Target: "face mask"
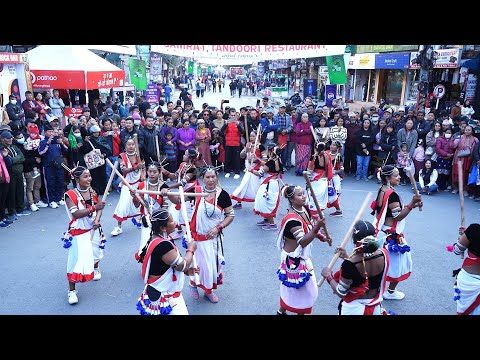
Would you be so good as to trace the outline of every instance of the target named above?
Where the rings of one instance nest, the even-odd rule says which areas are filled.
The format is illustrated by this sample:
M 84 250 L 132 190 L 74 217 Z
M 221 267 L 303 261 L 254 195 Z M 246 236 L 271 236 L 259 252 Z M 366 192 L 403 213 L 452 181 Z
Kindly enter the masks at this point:
M 134 120 L 134 125 L 140 125 L 141 124 L 141 120 Z
M 73 133 L 73 135 L 77 138 L 81 138 L 81 133 Z
M 16 139 L 16 142 L 19 144 L 24 144 L 25 140 L 26 139 L 22 138 L 20 139 Z
M 17 100 L 10 100 L 10 103 L 14 105 L 17 103 Z
M 452 134 L 445 134 L 445 138 L 449 139 L 450 137 L 451 139 Z
M 380 117 L 372 117 L 372 122 L 378 122 L 379 118 Z

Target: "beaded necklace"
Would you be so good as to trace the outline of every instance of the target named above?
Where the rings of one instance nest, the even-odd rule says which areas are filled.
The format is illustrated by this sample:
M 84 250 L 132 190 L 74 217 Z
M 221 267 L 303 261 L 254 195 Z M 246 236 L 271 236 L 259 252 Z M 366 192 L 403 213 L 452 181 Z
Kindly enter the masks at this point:
M 158 201 L 159 195 L 157 194 L 155 194 L 155 198 L 152 198 L 149 194 L 145 194 L 148 196 L 148 202 L 150 213 L 153 213 L 153 209 L 155 201 Z M 146 189 L 149 190 L 150 190 L 150 186 L 156 186 L 155 192 L 156 191 L 160 191 L 160 183 L 158 179 L 156 183 L 151 183 L 149 179 L 147 179 Z
M 310 217 L 309 218 L 307 211 L 306 213 L 305 207 L 302 207 L 302 210 L 298 210 L 293 207 L 293 205 L 291 205 L 291 209 L 298 215 L 306 222 L 310 225 L 312 225 Z
M 77 190 L 78 194 L 81 198 L 80 200 L 82 204 L 85 208 L 89 209 L 90 205 L 87 204 L 85 199 L 82 193 L 84 193 L 88 191 L 90 196 L 90 200 L 92 204 L 91 207 L 92 207 L 95 205 L 93 197 L 92 189 L 93 188 L 89 187 L 86 189 L 81 189 L 77 186 L 78 187 L 74 190 Z M 92 217 L 94 213 L 90 213 L 89 212 L 88 217 Z
M 210 218 L 214 215 L 216 207 L 217 202 L 217 198 L 216 194 L 215 194 L 213 206 L 213 210 L 211 214 L 208 214 L 206 202 L 206 197 L 203 198 L 204 212 L 207 217 Z M 211 193 L 216 192 L 216 187 L 213 189 L 207 189 L 205 186 L 203 189 L 204 192 Z

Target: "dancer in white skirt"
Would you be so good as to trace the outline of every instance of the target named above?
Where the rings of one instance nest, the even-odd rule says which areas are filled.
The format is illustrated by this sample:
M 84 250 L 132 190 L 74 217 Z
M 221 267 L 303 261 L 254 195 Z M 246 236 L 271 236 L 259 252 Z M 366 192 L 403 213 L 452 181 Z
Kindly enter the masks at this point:
M 197 168 L 194 164 L 199 160 L 201 160 L 201 155 L 194 149 L 190 149 L 185 151 L 183 158 L 184 162 L 181 163 L 178 170 L 174 173 L 163 170 L 163 174 L 177 182 L 169 185 L 170 188 L 178 188 L 179 186 L 183 186 L 185 192 L 194 192 L 194 188 L 199 185 L 197 178 Z M 181 230 L 181 226 L 185 226 L 185 221 L 180 210 L 180 203 L 176 204 L 171 204 L 168 211 L 172 214 L 173 218 L 177 225 L 177 229 Z M 191 221 L 191 217 L 194 209 L 194 198 L 188 198 L 186 202 L 188 221 Z
M 387 311 L 382 306 L 383 295 L 386 287 L 386 275 L 388 271 L 389 263 L 388 253 L 386 249 L 380 247 L 375 237 L 375 227 L 368 221 L 359 220 L 354 225 L 352 236 L 355 247 L 352 254 L 349 256 L 344 248 L 338 247 L 335 252 L 339 254 L 340 258 L 344 259 L 340 270 L 333 275 L 328 267 L 323 268 L 321 273 L 326 279 L 335 294 L 342 299 L 338 307 L 339 311 L 339 315 L 387 315 Z
M 168 186 L 165 182 L 160 180 L 161 165 L 158 162 L 154 161 L 148 165 L 147 172 L 147 180 L 138 184 L 137 190 L 141 190 L 158 191 L 162 193 L 162 195 L 149 194 L 142 194 L 141 196 L 148 207 L 146 210 L 135 195 L 135 192 L 132 193 L 132 199 L 135 207 L 140 209 L 140 213 L 142 214 L 141 223 L 142 225 L 140 242 L 138 250 L 135 254 L 135 258 L 138 262 L 140 253 L 151 236 L 151 224 L 150 215 L 157 210 L 168 207 L 167 196 Z M 168 199 L 175 204 L 179 203 L 180 201 L 178 196 L 168 195 Z
M 255 198 L 254 209 L 254 213 L 262 216 L 264 219 L 256 224 L 262 227 L 263 230 L 278 230 L 278 226 L 274 222 L 280 201 L 280 186 L 278 178 L 283 169 L 280 157 L 282 150 L 273 144 L 269 144 L 268 155 L 269 157 L 266 162 L 258 171 L 252 170 L 252 173 L 257 176 L 264 177 Z
M 198 274 L 198 269 L 191 268 L 193 256 L 198 244 L 193 241 L 189 243 L 184 257 L 182 257 L 178 249 L 174 244 L 170 234 L 175 231 L 176 226 L 171 215 L 164 208 L 153 212 L 151 220 L 152 226 L 152 235 L 140 255 L 140 261 L 142 264 L 142 274 L 145 284 L 143 291 L 137 302 L 137 309 L 141 315 L 188 315 L 188 311 L 182 293 L 184 283 L 185 275 L 193 275 L 195 270 Z
M 64 241 L 63 247 L 69 249 L 67 268 L 67 278 L 69 283 L 68 300 L 69 304 L 74 304 L 78 302 L 76 283 L 102 279 L 99 267 L 99 262 L 103 257 L 104 244 L 106 241 L 100 225 L 94 225 L 94 221 L 96 216 L 96 212 L 104 208 L 106 202 L 99 202 L 97 195 L 90 185 L 92 179 L 89 170 L 82 166 L 78 166 L 71 171 L 76 181 L 77 185 L 75 189 L 68 190 L 64 195 L 65 207 L 70 220 L 68 228 L 62 240 Z M 93 239 L 91 239 L 91 232 L 94 231 Z
M 288 214 L 282 220 L 279 233 L 277 239 L 277 246 L 281 253 L 281 263 L 277 271 L 278 278 L 281 282 L 280 289 L 280 307 L 276 314 L 281 315 L 286 315 L 286 311 L 293 312 L 299 314 L 310 314 L 314 303 L 318 295 L 318 289 L 311 259 L 311 250 L 312 242 L 317 236 L 322 242 L 323 237 L 318 237 L 320 227 L 325 224 L 325 219 L 316 222 L 312 218 L 310 212 L 306 206 L 306 195 L 304 190 L 299 186 L 285 186 L 282 192 L 284 196 L 289 202 Z
M 196 260 L 197 264 L 200 269 L 199 278 L 200 283 L 196 283 L 193 277 L 190 278 L 191 294 L 194 299 L 199 299 L 198 287 L 203 289 L 208 300 L 214 303 L 218 303 L 218 296 L 213 292 L 217 287 L 223 283 L 223 268 L 225 264 L 224 258 L 223 241 L 223 229 L 232 223 L 234 219 L 234 212 L 229 194 L 218 185 L 218 175 L 217 168 L 208 165 L 207 167 L 201 168 L 200 175 L 204 183 L 203 189 L 199 186 L 195 188 L 195 192 L 204 192 L 208 193 L 208 197 L 195 197 L 195 208 L 190 225 L 193 238 L 197 244 Z
M 257 193 L 261 183 L 261 177 L 254 175 L 252 171 L 258 171 L 263 164 L 264 166 L 264 161 L 262 161 L 262 151 L 264 154 L 265 160 L 268 158 L 264 148 L 261 144 L 255 149 L 254 148 L 256 132 L 251 132 L 250 137 L 250 142 L 246 144 L 245 148 L 241 152 L 246 154 L 245 167 L 246 165 L 246 171 L 239 186 L 235 189 L 230 197 L 238 202 L 232 206 L 235 209 L 240 209 L 242 206 L 241 202 L 254 202 Z
M 383 245 L 389 251 L 390 264 L 387 276 L 387 281 L 390 281 L 389 286 L 383 297 L 389 300 L 400 300 L 404 298 L 405 294 L 396 289 L 398 283 L 405 280 L 410 276 L 412 267 L 412 260 L 409 246 L 408 246 L 403 233 L 405 226 L 404 220 L 411 211 L 415 208 L 423 205 L 421 196 L 413 195 L 411 202 L 404 207 L 400 198 L 394 187 L 400 183 L 400 174 L 398 169 L 390 164 L 382 167 L 379 174 L 383 185 L 379 189 L 376 200 L 373 201 L 371 206 L 373 210 L 372 215 L 375 215 L 373 222 L 375 228 L 378 241 L 382 241 Z
M 136 164 L 137 158 L 134 139 L 132 137 L 126 141 L 124 153 L 120 153 L 119 159 L 120 169 L 124 176 L 126 181 L 136 190 L 141 179 L 141 169 L 145 168 L 144 163 Z M 114 212 L 113 216 L 117 221 L 117 226 L 112 230 L 111 235 L 116 236 L 123 232 L 122 227 L 122 222 L 132 217 L 132 221 L 138 228 L 142 225 L 134 218 L 142 216 L 133 203 L 131 195 L 127 186 L 121 183 L 121 190 L 120 197 Z
M 329 197 L 329 182 L 331 182 L 333 176 L 331 156 L 325 151 L 325 143 L 320 142 L 314 145 L 314 153 L 309 160 L 307 171 L 309 175 L 312 187 L 321 210 L 323 210 L 327 208 Z M 318 213 L 313 199 L 310 194 L 310 190 L 307 188 L 307 203 L 314 219 L 319 217 Z M 330 192 L 333 196 L 335 195 L 333 187 L 332 186 Z
M 474 223 L 469 225 L 466 229 L 459 227 L 459 237 L 456 243 L 452 246 L 447 247 L 448 251 L 453 251 L 456 255 L 460 255 L 464 260 L 461 269 L 454 271 L 454 275 L 458 275 L 454 286 L 454 301 L 456 301 L 458 315 L 480 315 L 480 224 Z
M 339 217 L 343 216 L 342 210 L 341 210 L 339 202 L 339 198 L 341 193 L 341 184 L 344 174 L 343 160 L 341 153 L 341 143 L 338 141 L 333 141 L 330 146 L 330 150 L 324 151 L 329 155 L 332 162 L 332 178 L 329 182 L 328 191 L 328 197 L 327 208 L 335 207 L 336 211 L 329 214 L 330 216 Z

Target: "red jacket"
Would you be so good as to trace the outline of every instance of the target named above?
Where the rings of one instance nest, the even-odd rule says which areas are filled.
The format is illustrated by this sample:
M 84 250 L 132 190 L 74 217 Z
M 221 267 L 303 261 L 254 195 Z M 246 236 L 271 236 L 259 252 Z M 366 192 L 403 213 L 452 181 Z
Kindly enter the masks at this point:
M 241 136 L 241 133 L 236 122 L 230 122 L 223 126 L 223 128 L 225 136 L 225 145 L 228 146 L 240 146 L 241 144 L 240 140 Z

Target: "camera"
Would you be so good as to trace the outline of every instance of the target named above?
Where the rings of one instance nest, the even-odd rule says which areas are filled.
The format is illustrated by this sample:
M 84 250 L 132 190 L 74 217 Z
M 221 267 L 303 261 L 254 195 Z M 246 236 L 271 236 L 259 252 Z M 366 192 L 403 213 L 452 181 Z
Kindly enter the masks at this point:
M 257 99 L 256 103 L 257 105 L 257 107 L 260 103 L 260 99 Z

